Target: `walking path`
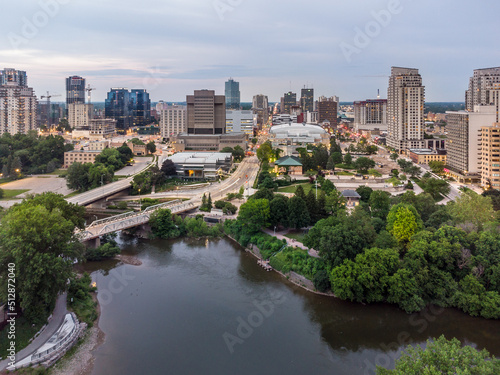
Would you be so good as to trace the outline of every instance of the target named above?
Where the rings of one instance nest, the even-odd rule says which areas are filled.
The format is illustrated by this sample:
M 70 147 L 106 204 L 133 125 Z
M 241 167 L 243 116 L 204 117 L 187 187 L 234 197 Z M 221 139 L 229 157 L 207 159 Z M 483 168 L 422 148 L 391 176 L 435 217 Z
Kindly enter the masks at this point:
M 293 239 L 289 238 L 285 236 L 290 231 L 288 230 L 274 233 L 272 230 L 265 228 L 263 230 L 264 232 L 281 240 L 285 239 L 288 245 L 288 246 L 297 247 L 298 247 L 309 252 L 308 253 L 311 257 L 320 258 L 319 254 L 316 250 L 308 248 L 304 244 Z
M 43 332 L 25 348 L 20 351 L 16 354 L 16 363 L 19 363 L 23 358 L 27 357 L 33 353 L 45 344 L 59 328 L 63 322 L 65 317 L 68 312 L 66 305 L 67 294 L 65 293 L 59 296 L 56 302 L 56 305 L 52 315 L 52 318 Z M 0 371 L 2 371 L 8 366 L 9 360 L 5 359 L 0 362 Z

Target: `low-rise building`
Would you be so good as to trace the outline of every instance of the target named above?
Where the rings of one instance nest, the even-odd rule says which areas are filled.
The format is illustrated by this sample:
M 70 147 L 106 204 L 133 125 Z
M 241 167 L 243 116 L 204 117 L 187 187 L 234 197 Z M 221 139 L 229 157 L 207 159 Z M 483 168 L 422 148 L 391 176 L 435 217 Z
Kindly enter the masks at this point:
M 232 153 L 206 152 L 180 152 L 169 157 L 168 159 L 172 161 L 176 167 L 177 175 L 183 178 L 196 179 L 215 179 L 221 173 L 228 173 L 232 165 Z
M 447 154 L 446 150 L 438 149 L 411 149 L 408 151 L 408 155 L 413 162 L 417 164 L 428 164 L 432 161 L 441 161 L 446 163 L 447 159 Z
M 272 126 L 269 132 L 270 139 L 274 142 L 286 144 L 290 143 L 295 144 L 303 143 L 304 144 L 318 143 L 329 144 L 330 136 L 328 132 L 318 125 L 312 124 L 307 124 L 290 123 L 286 124 Z
M 92 151 L 78 150 L 69 151 L 64 153 L 64 168 L 69 168 L 73 163 L 78 162 L 83 164 L 86 163 L 94 163 L 96 156 L 100 154 L 101 151 Z
M 90 132 L 89 133 L 91 138 L 103 139 L 104 138 L 111 138 L 115 134 L 117 121 L 114 119 L 91 119 L 89 127 Z
M 342 192 L 342 196 L 345 198 L 346 202 L 346 207 L 350 209 L 354 208 L 360 204 L 361 196 L 354 190 L 345 190 L 343 191 Z
M 284 173 L 288 172 L 289 175 L 303 175 L 303 166 L 299 158 L 294 156 L 286 156 L 279 159 L 275 162 L 275 173 Z
M 243 133 L 234 133 L 215 135 L 211 135 L 191 134 L 181 133 L 173 140 L 173 146 L 176 152 L 189 151 L 189 150 L 196 151 L 220 151 L 226 147 L 230 147 L 233 148 L 238 145 L 244 150 L 246 150 L 247 144 L 247 135 Z

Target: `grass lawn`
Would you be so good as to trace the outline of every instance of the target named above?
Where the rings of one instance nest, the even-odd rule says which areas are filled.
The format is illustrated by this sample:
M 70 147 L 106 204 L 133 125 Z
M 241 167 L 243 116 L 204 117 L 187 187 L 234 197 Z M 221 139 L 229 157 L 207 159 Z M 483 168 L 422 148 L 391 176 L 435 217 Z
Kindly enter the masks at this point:
M 46 173 L 49 175 L 57 175 L 59 176 L 67 174 L 67 169 L 56 169 L 56 170 L 50 173 Z
M 354 173 L 343 171 L 339 171 L 341 172 L 335 172 L 335 175 L 344 176 L 354 176 Z
M 11 190 L 7 189 L 3 189 L 4 194 L 2 200 L 7 200 L 12 199 L 19 195 L 29 191 L 29 189 L 13 189 Z
M 43 324 L 36 325 L 33 327 L 25 318 L 21 316 L 22 317 L 16 317 L 16 352 L 24 348 L 29 344 L 29 340 L 40 330 Z M 0 332 L 0 355 L 2 358 L 6 358 L 6 354 L 9 347 L 10 340 L 8 338 L 8 325 Z
M 285 235 L 285 237 L 292 239 L 294 239 L 297 241 L 302 243 L 304 239 L 305 235 L 304 235 L 301 230 L 300 232 L 291 232 Z
M 278 188 L 278 193 L 282 192 L 287 193 L 292 193 L 294 194 L 296 190 L 299 185 L 303 187 L 303 189 L 306 196 L 309 192 L 315 185 L 308 183 L 303 183 L 301 184 L 293 185 L 285 187 Z
M 74 192 L 69 194 L 64 197 L 65 198 L 70 198 L 80 194 L 82 193 L 80 191 L 76 191 Z

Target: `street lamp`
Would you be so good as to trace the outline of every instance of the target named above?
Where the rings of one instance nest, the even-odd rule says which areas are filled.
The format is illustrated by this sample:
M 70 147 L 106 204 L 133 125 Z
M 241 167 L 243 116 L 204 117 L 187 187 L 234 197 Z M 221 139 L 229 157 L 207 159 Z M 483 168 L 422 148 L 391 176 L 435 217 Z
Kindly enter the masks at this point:
M 138 190 L 140 198 L 140 211 L 142 211 L 142 207 L 141 194 L 140 195 L 141 190 L 139 187 Z

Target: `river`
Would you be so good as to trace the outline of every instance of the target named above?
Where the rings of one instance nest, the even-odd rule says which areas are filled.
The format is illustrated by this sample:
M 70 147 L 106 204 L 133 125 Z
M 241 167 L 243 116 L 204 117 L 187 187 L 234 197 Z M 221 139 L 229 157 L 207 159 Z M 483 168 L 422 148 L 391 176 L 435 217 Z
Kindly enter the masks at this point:
M 310 293 L 290 283 L 275 272 L 267 272 L 257 265 L 255 258 L 228 239 L 212 240 L 141 241 L 119 239 L 124 254 L 136 256 L 144 263 L 140 266 L 118 264 L 114 261 L 89 264 L 87 268 L 98 285 L 102 313 L 99 325 L 106 335 L 105 343 L 96 350 L 93 375 L 219 374 L 375 374 L 375 364 L 392 367 L 402 347 L 408 344 L 422 344 L 429 338 L 444 334 L 447 338 L 456 337 L 463 342 L 487 349 L 496 356 L 500 356 L 500 322 L 470 317 L 454 309 L 431 308 L 419 314 L 409 315 L 388 304 L 368 305 L 356 304 Z

